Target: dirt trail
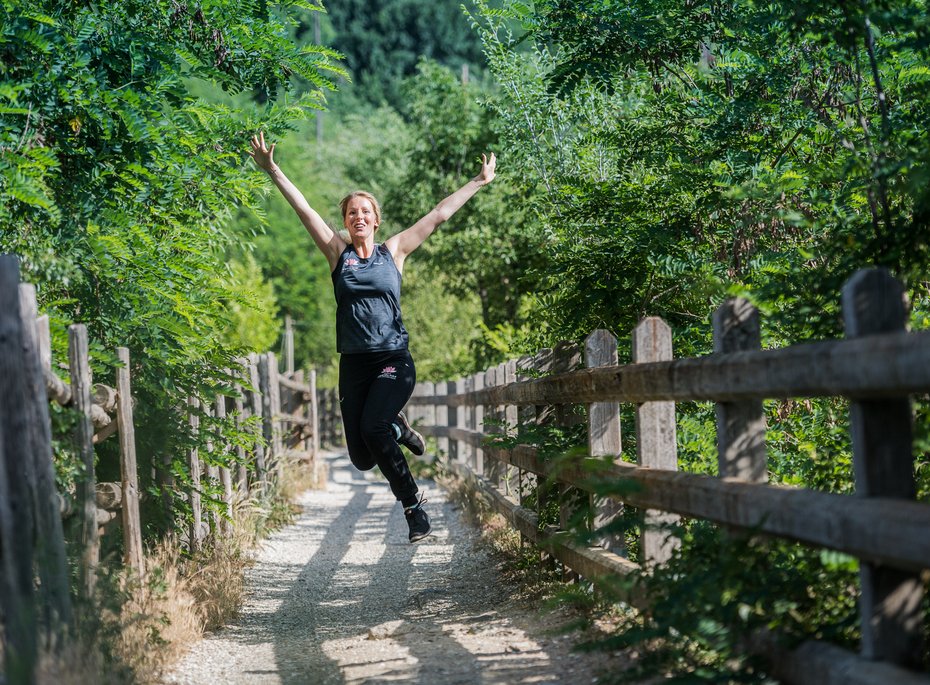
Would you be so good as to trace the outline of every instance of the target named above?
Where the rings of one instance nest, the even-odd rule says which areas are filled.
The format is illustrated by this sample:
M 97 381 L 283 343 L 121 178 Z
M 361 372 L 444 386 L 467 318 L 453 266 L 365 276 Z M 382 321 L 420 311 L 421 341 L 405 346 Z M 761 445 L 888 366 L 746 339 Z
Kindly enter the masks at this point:
M 572 653 L 570 636 L 549 634 L 546 627 L 554 618 L 511 598 L 512 588 L 502 581 L 469 527 L 435 484 L 424 482 L 435 534 L 415 545 L 409 545 L 404 517 L 383 480 L 353 470 L 344 455 L 329 454 L 330 481 L 326 490 L 305 492 L 298 503 L 304 508 L 297 522 L 267 539 L 248 574 L 248 596 L 238 621 L 198 642 L 165 681 L 183 685 L 264 684 L 334 684 L 428 683 L 435 684 L 596 683 L 605 658 Z

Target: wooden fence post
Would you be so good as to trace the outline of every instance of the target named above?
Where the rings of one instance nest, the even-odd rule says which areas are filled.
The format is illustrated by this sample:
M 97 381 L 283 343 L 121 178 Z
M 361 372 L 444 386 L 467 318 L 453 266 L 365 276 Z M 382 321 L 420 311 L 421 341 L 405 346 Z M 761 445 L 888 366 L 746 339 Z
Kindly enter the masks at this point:
M 547 519 L 546 511 L 553 496 L 553 492 L 558 492 L 545 477 L 537 477 L 537 516 L 539 521 L 547 525 L 553 523 Z M 532 360 L 532 366 L 538 378 L 550 375 L 553 369 L 554 357 L 552 348 L 543 348 L 536 353 Z M 555 419 L 555 411 L 553 405 L 534 405 L 536 426 L 541 429 L 553 423 Z M 541 552 L 541 560 L 548 565 L 554 564 L 554 558 L 546 552 Z
M 557 374 L 564 373 L 574 370 L 581 365 L 581 353 L 576 343 L 568 341 L 559 341 L 553 349 L 553 360 L 552 373 Z M 563 485 L 559 487 L 560 497 L 560 505 L 559 509 L 560 519 L 559 526 L 566 531 L 570 526 L 572 518 L 578 510 L 579 499 L 583 497 L 582 491 L 569 485 Z M 573 411 L 573 405 L 567 404 L 555 405 L 555 423 L 560 427 L 568 427 L 576 424 L 583 419 Z
M 486 405 L 484 413 L 486 423 L 485 430 L 486 437 L 492 437 L 500 432 L 500 413 L 498 407 L 494 405 Z M 492 456 L 485 465 L 485 471 L 489 482 L 496 487 L 500 487 L 502 466 L 499 460 Z M 498 385 L 498 367 L 494 366 L 487 369 L 484 373 L 484 384 L 486 388 L 492 388 Z M 490 421 L 490 425 L 486 424 Z
M 508 465 L 504 471 L 505 494 L 519 502 L 519 485 L 522 480 L 522 473 L 520 469 Z M 517 405 L 511 404 L 504 406 L 501 419 L 504 421 L 503 432 L 509 436 L 513 435 L 516 431 L 519 420 L 519 410 Z M 517 360 L 511 360 L 502 364 L 500 373 L 502 373 L 504 385 L 516 382 L 517 374 Z
M 767 462 L 765 440 L 766 424 L 762 400 L 745 400 L 737 402 L 716 402 L 718 457 L 718 471 L 720 477 L 736 478 L 750 482 L 763 483 L 767 481 Z M 715 353 L 728 353 L 761 349 L 760 321 L 758 311 L 744 298 L 730 298 L 715 311 L 712 318 Z
M 857 399 L 851 402 L 850 416 L 856 496 L 906 499 L 913 500 L 916 495 L 912 449 L 913 421 L 909 398 L 905 396 L 880 399 Z M 860 565 L 862 654 L 867 659 L 888 662 L 915 669 L 920 668 L 922 655 L 923 585 L 919 574 L 862 561 Z M 886 269 L 870 269 L 857 271 L 845 285 L 842 292 L 843 315 L 847 338 L 902 331 L 906 329 L 907 313 L 903 286 Z
M 37 653 L 37 631 L 33 584 L 33 528 L 31 487 L 27 480 L 26 468 L 31 459 L 28 435 L 29 411 L 26 404 L 27 382 L 23 353 L 23 327 L 20 313 L 19 266 L 15 256 L 0 256 L 0 543 L 4 552 L 0 555 L 0 608 L 3 614 L 5 649 L 5 669 L 8 682 L 34 684 L 36 677 Z
M 240 443 L 236 448 L 237 472 L 237 493 L 240 498 L 246 497 L 249 491 L 248 476 L 248 457 L 244 446 Z M 244 398 L 245 392 L 240 382 L 233 385 L 234 399 L 235 423 L 237 430 L 241 430 L 249 415 L 247 406 Z M 247 367 L 248 361 L 241 358 L 237 360 L 241 366 L 239 378 L 247 374 Z
M 188 451 L 188 464 L 191 480 L 191 486 L 189 494 L 189 500 L 192 511 L 192 518 L 190 526 L 188 547 L 191 552 L 200 550 L 202 517 L 201 506 L 201 465 L 197 446 L 193 446 Z M 193 439 L 197 440 L 199 432 L 199 417 L 198 412 L 200 401 L 193 397 L 188 397 L 189 422 Z
M 644 402 L 636 408 L 637 459 L 640 466 L 673 471 L 678 469 L 677 458 L 675 402 Z M 644 526 L 641 539 L 641 561 L 646 566 L 665 563 L 679 543 L 678 539 L 673 537 L 669 529 L 678 519 L 677 515 L 647 509 L 644 513 Z M 633 363 L 643 363 L 672 360 L 673 356 L 671 329 L 660 317 L 646 317 L 633 331 Z
M 93 429 L 91 414 L 91 397 L 92 381 L 89 363 L 87 328 L 81 324 L 72 324 L 69 328 L 69 364 L 73 405 L 78 415 L 75 438 L 84 473 L 78 485 L 78 500 L 81 504 L 80 534 L 81 550 L 80 588 L 85 597 L 93 599 L 96 581 L 96 570 L 99 560 L 99 549 L 94 462 Z
M 258 355 L 252 352 L 249 356 L 248 370 L 250 387 L 249 396 L 251 400 L 251 412 L 253 416 L 262 417 L 262 424 L 264 424 L 263 403 L 259 368 Z M 265 485 L 267 467 L 266 452 L 266 444 L 264 438 L 264 425 L 257 427 L 255 445 L 255 478 L 260 488 L 264 489 Z
M 314 369 L 309 372 L 308 382 L 310 389 L 309 418 L 311 422 L 312 434 L 309 444 L 309 450 L 315 463 L 319 456 L 321 444 L 320 441 L 320 426 L 319 409 L 317 393 L 317 371 Z
M 117 347 L 117 355 L 122 365 L 117 370 L 117 417 L 119 438 L 122 491 L 122 517 L 125 562 L 139 578 L 144 575 L 144 557 L 142 543 L 139 503 L 138 480 L 131 390 L 129 349 L 125 347 Z
M 589 404 L 588 413 L 588 432 L 589 454 L 593 457 L 614 456 L 616 461 L 620 461 L 621 448 L 621 432 L 618 402 L 598 402 Z M 598 328 L 585 339 L 585 366 L 589 368 L 618 365 L 617 339 L 608 331 Z M 622 505 L 611 499 L 607 499 L 602 502 L 595 502 L 592 496 L 594 514 L 593 529 L 597 530 L 607 525 L 622 510 Z M 601 538 L 603 547 L 622 553 L 626 550 L 622 535 L 612 534 Z
M 461 462 L 461 445 L 460 441 L 450 435 L 448 442 L 448 455 L 450 463 Z M 451 429 L 458 427 L 458 411 L 457 407 L 446 405 L 446 425 Z M 458 390 L 458 385 L 456 381 L 448 381 L 444 383 L 446 397 L 456 394 Z
M 51 428 L 44 370 L 51 364 L 48 316 L 38 317 L 35 287 L 29 284 L 21 284 L 19 292 L 23 335 L 23 347 L 27 385 L 26 399 L 30 414 L 30 439 L 34 461 L 36 499 L 34 508 L 36 525 L 35 554 L 40 579 L 39 592 L 42 619 L 47 630 L 47 642 L 52 645 L 60 644 L 72 619 L 69 576 L 60 509 L 60 500 L 56 485 L 51 439 Z
M 220 531 L 224 537 L 232 534 L 233 495 L 232 475 L 229 466 L 220 466 L 219 471 L 220 482 L 223 491 L 224 515 L 220 519 Z M 215 413 L 218 423 L 224 422 L 227 416 L 226 407 L 226 396 L 222 394 L 217 394 L 215 401 Z M 229 458 L 224 450 L 224 458 Z
M 466 430 L 470 431 L 474 430 L 473 423 L 473 415 L 471 403 L 459 405 L 459 422 Z M 463 461 L 474 471 L 475 459 L 474 455 L 475 449 L 474 443 L 470 441 L 464 443 L 463 450 Z M 468 394 L 474 390 L 474 376 L 469 376 L 462 379 L 460 387 L 460 392 Z
M 294 348 L 294 338 L 293 321 L 291 316 L 287 315 L 285 319 L 285 369 L 289 378 L 293 377 L 295 371 Z
M 436 399 L 436 404 L 434 405 L 435 419 L 435 425 L 440 426 L 448 426 L 449 410 L 448 405 L 445 404 L 445 399 L 448 392 L 448 384 L 445 382 L 437 382 L 434 386 L 434 395 Z M 437 439 L 438 450 L 440 455 L 450 456 L 451 452 L 450 443 L 452 442 L 446 437 L 439 436 Z
M 476 403 L 471 406 L 472 422 L 472 429 L 480 433 L 484 434 L 484 405 Z M 483 450 L 480 446 L 475 448 L 473 455 L 474 459 L 474 470 L 479 476 L 483 476 L 485 472 L 485 463 Z M 477 372 L 472 377 L 472 387 L 476 392 L 484 389 L 485 376 L 483 372 Z
M 202 410 L 206 419 L 205 432 L 206 436 L 205 445 L 207 458 L 202 461 L 204 468 L 205 485 L 204 490 L 208 492 L 215 491 L 219 483 L 219 470 L 215 463 L 213 432 L 212 420 L 214 413 L 211 403 L 202 403 Z M 219 527 L 220 515 L 214 503 L 209 501 L 215 498 L 208 494 L 209 512 L 208 518 L 209 532 L 213 539 L 214 544 L 219 544 Z

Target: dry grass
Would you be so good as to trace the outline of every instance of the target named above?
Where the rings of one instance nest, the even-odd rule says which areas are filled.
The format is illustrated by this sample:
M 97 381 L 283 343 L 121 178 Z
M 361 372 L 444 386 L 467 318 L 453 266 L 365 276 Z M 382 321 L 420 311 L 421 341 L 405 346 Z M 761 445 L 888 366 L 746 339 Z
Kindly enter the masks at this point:
M 39 685 L 122 685 L 159 683 L 166 670 L 205 632 L 228 623 L 239 612 L 245 592 L 244 572 L 252 562 L 249 552 L 262 537 L 292 520 L 298 509 L 293 503 L 300 492 L 325 484 L 325 466 L 309 468 L 301 453 L 287 453 L 284 458 L 282 482 L 277 489 L 266 488 L 237 505 L 232 534 L 220 539 L 208 538 L 194 555 L 188 554 L 177 539 L 171 538 L 162 542 L 146 556 L 146 577 L 143 581 L 124 570 L 101 578 L 99 591 L 105 605 L 101 610 L 80 612 L 92 617 L 79 628 L 77 636 L 66 648 L 42 656 L 38 677 Z

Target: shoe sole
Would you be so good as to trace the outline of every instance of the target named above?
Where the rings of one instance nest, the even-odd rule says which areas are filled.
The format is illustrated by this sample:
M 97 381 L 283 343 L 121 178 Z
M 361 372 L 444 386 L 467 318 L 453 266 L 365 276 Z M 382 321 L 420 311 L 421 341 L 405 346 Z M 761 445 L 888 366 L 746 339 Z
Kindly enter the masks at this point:
M 430 535 L 433 532 L 431 528 L 430 530 L 426 532 L 413 537 L 409 539 L 410 543 L 415 543 L 420 541 L 424 539 Z

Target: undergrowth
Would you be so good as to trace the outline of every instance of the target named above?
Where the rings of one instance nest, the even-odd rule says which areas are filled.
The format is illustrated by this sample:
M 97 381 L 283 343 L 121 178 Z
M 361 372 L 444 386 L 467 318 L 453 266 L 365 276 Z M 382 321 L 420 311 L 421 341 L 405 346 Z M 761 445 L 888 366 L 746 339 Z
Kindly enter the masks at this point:
M 313 469 L 286 455 L 279 486 L 256 489 L 255 493 L 237 504 L 231 535 L 208 537 L 197 551 L 191 554 L 177 537 L 166 538 L 147 550 L 143 579 L 122 567 L 110 569 L 104 566 L 99 569 L 96 606 L 78 606 L 76 612 L 81 618 L 71 640 L 62 648 L 44 651 L 38 675 L 39 685 L 82 685 L 93 683 L 103 685 L 158 684 L 168 668 L 208 631 L 224 625 L 236 616 L 244 599 L 244 572 L 252 562 L 251 551 L 257 542 L 276 529 L 288 524 L 299 510 L 294 502 L 299 494 L 326 481 L 322 464 Z

